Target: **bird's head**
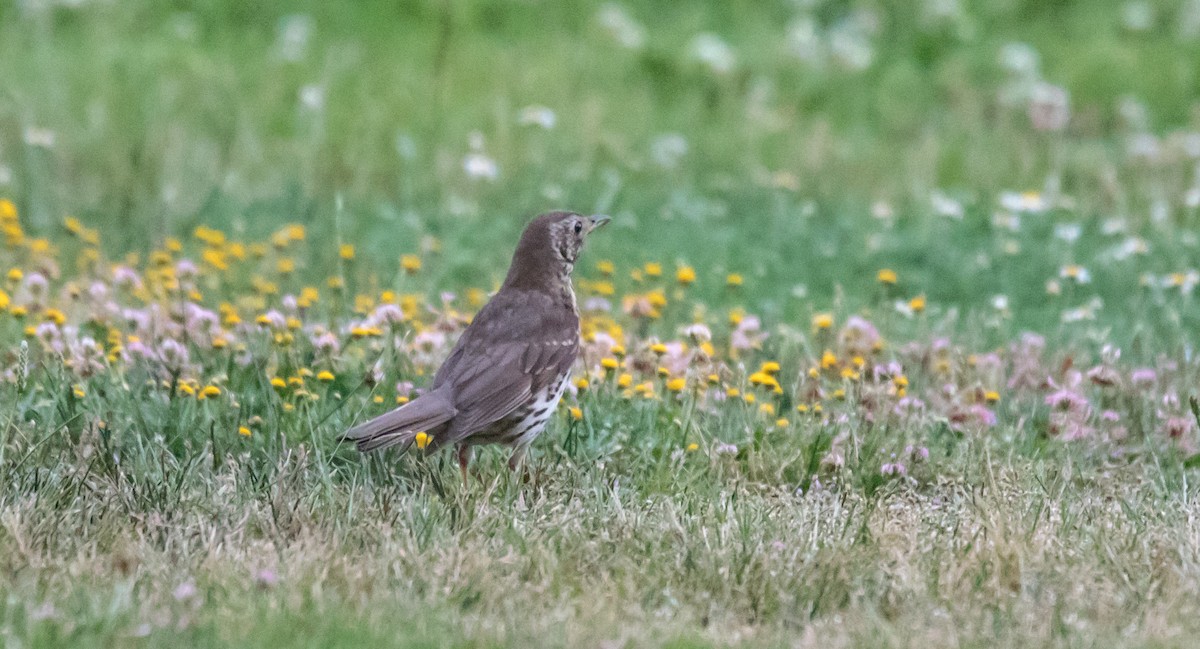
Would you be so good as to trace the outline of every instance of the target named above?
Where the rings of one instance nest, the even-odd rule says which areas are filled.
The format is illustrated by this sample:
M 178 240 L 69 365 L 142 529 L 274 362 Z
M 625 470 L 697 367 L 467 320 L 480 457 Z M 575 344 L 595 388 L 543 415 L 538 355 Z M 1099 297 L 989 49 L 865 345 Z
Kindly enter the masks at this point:
M 573 212 L 557 211 L 543 214 L 537 217 L 526 226 L 516 250 L 506 283 L 511 284 L 547 276 L 555 277 L 570 273 L 589 234 L 609 222 L 610 217 L 603 215 L 586 216 Z

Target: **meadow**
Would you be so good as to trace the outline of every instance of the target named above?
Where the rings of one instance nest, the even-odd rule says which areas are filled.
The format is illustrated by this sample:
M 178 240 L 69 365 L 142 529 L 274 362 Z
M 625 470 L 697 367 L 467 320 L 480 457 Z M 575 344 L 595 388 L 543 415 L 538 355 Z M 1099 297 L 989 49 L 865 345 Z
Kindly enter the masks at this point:
M 1200 2 L 1190 0 L 649 2 L 380 2 L 0 0 L 0 646 L 487 647 L 1188 647 L 1200 636 L 1200 364 L 1196 355 L 1200 190 Z M 465 485 L 451 453 L 361 456 L 336 438 L 344 429 L 416 396 L 504 273 L 521 226 L 536 213 L 559 207 L 614 216 L 590 241 L 575 272 L 585 346 L 566 397 L 520 473 L 508 472 L 502 450 L 481 451 Z

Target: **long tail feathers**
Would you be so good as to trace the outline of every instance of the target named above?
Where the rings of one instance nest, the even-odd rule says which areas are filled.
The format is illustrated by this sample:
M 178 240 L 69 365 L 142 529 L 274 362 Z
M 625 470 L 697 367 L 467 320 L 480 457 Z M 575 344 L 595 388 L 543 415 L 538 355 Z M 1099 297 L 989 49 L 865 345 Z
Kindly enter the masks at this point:
M 400 445 L 407 449 L 413 442 L 417 433 L 430 430 L 448 421 L 457 414 L 457 410 L 446 396 L 437 392 L 429 392 L 401 407 L 355 427 L 344 433 L 340 439 L 356 443 L 358 450 L 364 453 Z

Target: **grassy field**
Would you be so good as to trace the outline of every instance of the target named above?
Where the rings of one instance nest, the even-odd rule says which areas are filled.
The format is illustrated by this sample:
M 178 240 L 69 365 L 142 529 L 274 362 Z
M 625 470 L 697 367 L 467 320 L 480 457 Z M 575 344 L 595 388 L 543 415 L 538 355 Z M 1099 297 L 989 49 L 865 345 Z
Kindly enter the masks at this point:
M 1200 181 L 1200 3 L 1195 1 L 648 2 L 188 2 L 0 0 L 0 584 L 0 646 L 795 647 L 1189 647 L 1200 632 L 1200 367 L 1196 354 Z M 362 457 L 335 440 L 339 432 L 416 394 L 503 275 L 520 227 L 537 212 L 556 207 L 613 214 L 614 223 L 591 239 L 576 273 L 586 343 L 571 390 L 520 476 L 507 471 L 503 452 L 483 451 L 466 486 L 450 454 Z

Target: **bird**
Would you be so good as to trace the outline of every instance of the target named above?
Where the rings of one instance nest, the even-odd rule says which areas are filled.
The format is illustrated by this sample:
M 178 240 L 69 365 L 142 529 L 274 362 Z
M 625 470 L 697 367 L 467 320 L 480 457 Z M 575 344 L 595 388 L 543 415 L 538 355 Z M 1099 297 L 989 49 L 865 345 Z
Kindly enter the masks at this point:
M 457 446 L 459 466 L 465 481 L 475 445 L 502 444 L 513 448 L 508 465 L 514 472 L 521 464 L 530 444 L 545 429 L 565 390 L 580 347 L 580 318 L 570 275 L 587 237 L 611 220 L 607 215 L 586 216 L 571 211 L 554 211 L 537 216 L 523 229 L 503 284 L 468 325 L 437 372 L 429 388 L 411 402 L 345 431 L 340 440 L 353 442 L 362 453 L 397 447 L 407 450 L 423 432 L 426 453 L 451 445 Z

